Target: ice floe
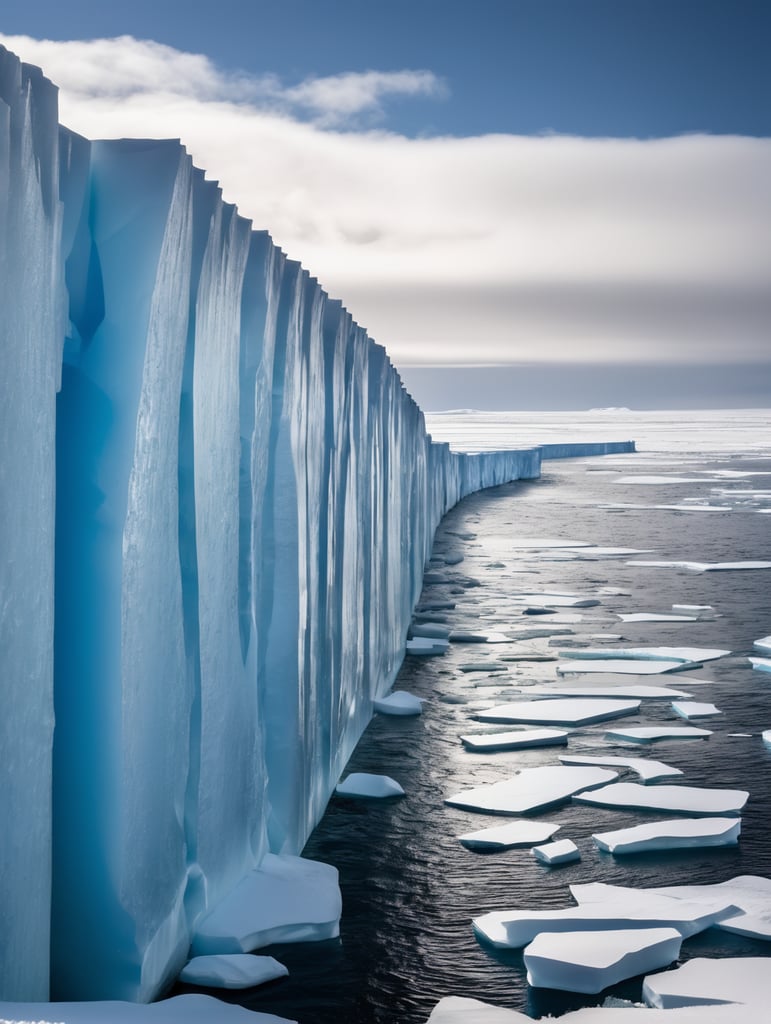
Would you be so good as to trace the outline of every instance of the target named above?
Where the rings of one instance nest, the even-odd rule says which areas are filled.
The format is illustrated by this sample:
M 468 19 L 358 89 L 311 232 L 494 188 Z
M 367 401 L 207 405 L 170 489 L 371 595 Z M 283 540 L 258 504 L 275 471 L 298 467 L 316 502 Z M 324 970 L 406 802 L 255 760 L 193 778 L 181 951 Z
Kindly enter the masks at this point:
M 536 859 L 549 866 L 558 866 L 579 861 L 581 856 L 577 846 L 572 840 L 564 839 L 533 847 L 531 852 Z
M 519 846 L 532 846 L 546 841 L 559 829 L 559 825 L 544 822 L 516 821 L 503 825 L 490 827 L 458 836 L 459 841 L 469 849 L 491 850 L 502 849 Z
M 59 1002 L 0 1002 L 0 1024 L 23 1024 L 29 1022 L 64 1024 L 214 1024 L 296 1024 L 290 1020 L 272 1014 L 252 1011 L 238 1005 L 233 1005 L 207 995 L 199 994 L 188 994 L 161 1000 L 151 1004 L 117 1001 Z
M 403 716 L 418 715 L 422 713 L 423 700 L 405 691 L 394 691 L 384 698 L 376 698 L 373 702 L 374 710 L 382 714 L 397 716 Z
M 753 646 L 766 653 L 771 654 L 771 634 L 758 640 L 754 641 Z
M 449 649 L 449 641 L 436 638 L 419 637 L 415 637 L 406 641 L 405 647 L 406 653 L 411 655 L 424 656 L 442 655 Z
M 421 622 L 413 622 L 410 628 L 413 639 L 418 638 L 423 638 L 444 640 L 448 639 L 451 631 L 449 627 L 441 623 L 434 621 L 425 621 Z
M 399 783 L 388 776 L 368 773 L 350 773 L 345 780 L 337 785 L 335 791 L 338 795 L 351 797 L 380 799 L 394 797 L 404 796 L 405 792 Z
M 757 957 L 732 957 L 725 959 L 694 958 L 675 969 L 646 977 L 643 984 L 642 995 L 648 1006 L 663 1009 L 726 1003 L 733 1003 L 757 1006 L 759 1013 L 764 1013 L 771 1002 L 771 978 L 768 959 Z
M 600 599 L 571 594 L 547 592 L 540 593 L 521 593 L 512 595 L 511 600 L 521 604 L 526 604 L 535 608 L 581 608 L 594 607 L 601 604 Z
M 645 622 L 656 623 L 681 622 L 694 622 L 699 620 L 696 615 L 675 614 L 641 613 L 619 613 L 618 618 L 622 621 L 628 623 L 641 623 Z
M 627 768 L 637 773 L 645 783 L 657 781 L 661 779 L 675 777 L 683 774 L 682 770 L 654 759 L 616 756 L 588 756 L 572 754 L 559 755 L 559 759 L 563 764 L 584 765 L 592 765 L 616 768 Z
M 667 687 L 631 682 L 627 682 L 610 685 L 571 685 L 563 686 L 551 685 L 517 686 L 512 688 L 524 694 L 553 699 L 555 698 L 630 699 L 670 700 L 691 697 L 690 693 Z
M 701 818 L 673 819 L 669 821 L 650 823 L 593 835 L 593 839 L 598 848 L 615 855 L 630 854 L 662 850 L 685 849 L 734 845 L 738 842 L 741 826 L 741 819 L 735 817 L 729 818 L 709 817 Z
M 528 724 L 549 724 L 574 726 L 595 723 L 633 714 L 639 710 L 640 702 L 633 700 L 619 700 L 588 698 L 557 698 L 532 701 L 521 701 L 501 705 L 476 713 L 476 718 L 482 721 L 501 722 L 516 722 Z
M 488 734 L 472 735 L 466 735 L 459 737 L 466 748 L 475 752 L 489 752 L 555 745 L 566 745 L 568 740 L 568 734 L 565 730 L 544 728 L 545 729 L 527 729 Z
M 690 719 L 713 716 L 721 713 L 717 707 L 711 703 L 691 701 L 674 701 L 671 706 L 676 714 L 685 719 Z
M 192 950 L 193 956 L 248 952 L 273 943 L 319 940 L 338 937 L 341 900 L 337 870 L 330 865 L 295 856 L 267 854 L 259 868 L 250 872 L 199 922 L 193 937 Z
M 595 767 L 542 766 L 524 769 L 512 778 L 466 790 L 445 799 L 446 804 L 475 812 L 504 815 L 527 814 L 563 802 L 578 792 L 593 787 L 604 786 L 618 776 L 615 772 Z
M 738 571 L 771 568 L 771 562 L 763 561 L 746 561 L 711 563 L 688 561 L 654 561 L 632 560 L 626 563 L 626 565 L 657 568 L 682 568 L 696 572 L 721 571 Z
M 694 616 L 698 619 L 711 618 L 714 612 L 713 606 L 709 605 L 673 604 L 672 611 L 678 614 L 682 614 L 690 616 Z
M 740 814 L 749 796 L 748 791 L 699 787 L 671 785 L 646 786 L 638 783 L 618 782 L 592 791 L 573 795 L 572 799 L 576 802 L 593 806 L 612 807 L 634 810 L 651 810 L 700 816 L 724 816 Z
M 653 675 L 677 672 L 697 667 L 699 663 L 691 663 L 679 661 L 628 659 L 599 657 L 595 659 L 587 659 L 575 658 L 571 660 L 557 663 L 556 672 L 560 675 L 604 673 L 609 673 L 635 675 Z
M 710 1007 L 709 1016 L 705 1016 L 703 1007 L 685 1007 L 674 1010 L 642 1009 L 633 1005 L 610 1006 L 605 1004 L 598 1007 L 587 1007 L 559 1016 L 560 1024 L 758 1024 L 757 1007 L 731 1004 Z M 426 1024 L 532 1024 L 532 1017 L 519 1012 L 465 997 L 444 997 L 434 1008 Z
M 691 726 L 663 726 L 661 727 L 632 727 L 607 730 L 605 734 L 607 738 L 638 743 L 649 743 L 661 740 L 690 740 L 708 737 L 713 731 Z
M 656 661 L 673 661 L 685 663 L 694 663 L 715 660 L 731 654 L 731 650 L 694 647 L 680 647 L 658 646 L 656 647 L 637 647 L 610 649 L 585 648 L 560 651 L 559 656 L 570 659 L 610 659 Z
M 539 934 L 523 952 L 528 981 L 531 986 L 551 988 L 573 992 L 596 993 L 611 985 L 646 972 L 667 966 L 678 958 L 683 937 L 674 928 L 651 928 L 647 929 L 615 929 L 595 933 L 588 944 L 584 933 Z
M 232 989 L 243 989 L 257 986 L 289 974 L 288 969 L 272 957 L 241 953 L 203 956 L 195 957 L 187 963 L 179 975 L 179 981 L 199 986 Z
M 591 542 L 581 541 L 572 541 L 560 539 L 544 538 L 515 538 L 506 540 L 506 545 L 513 550 L 523 550 L 553 548 L 582 548 L 591 546 Z
M 749 660 L 753 669 L 766 672 L 771 672 L 771 658 L 762 658 L 750 657 Z

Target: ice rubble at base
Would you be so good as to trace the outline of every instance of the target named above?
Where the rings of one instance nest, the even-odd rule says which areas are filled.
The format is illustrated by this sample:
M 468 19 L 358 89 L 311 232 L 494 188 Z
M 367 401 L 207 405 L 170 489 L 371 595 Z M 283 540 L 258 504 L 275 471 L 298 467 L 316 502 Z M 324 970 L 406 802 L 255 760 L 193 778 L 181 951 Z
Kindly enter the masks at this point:
M 400 784 L 388 776 L 365 773 L 350 773 L 345 780 L 337 785 L 335 789 L 337 795 L 358 798 L 384 799 L 404 796 L 405 792 Z
M 593 994 L 618 982 L 642 973 L 666 966 L 679 957 L 682 936 L 673 928 L 625 929 L 621 928 L 596 933 L 590 945 L 582 933 L 547 934 L 541 932 L 524 951 L 524 961 L 529 985 Z
M 564 801 L 580 790 L 604 785 L 616 777 L 616 773 L 602 768 L 584 767 L 544 766 L 524 769 L 512 778 L 467 790 L 445 799 L 445 804 L 480 813 L 514 815 L 531 813 Z
M 373 699 L 373 709 L 381 714 L 397 716 L 407 716 L 418 715 L 422 713 L 423 700 L 405 691 L 394 691 L 385 697 Z
M 592 838 L 599 849 L 617 855 L 630 854 L 660 850 L 685 849 L 731 845 L 737 844 L 741 828 L 741 819 L 733 818 L 708 817 L 680 819 L 645 824 L 603 833 L 593 834 Z
M 241 989 L 254 987 L 288 975 L 288 969 L 272 957 L 243 954 L 216 954 L 195 957 L 187 963 L 179 975 L 179 982 L 200 986 L 230 989 Z

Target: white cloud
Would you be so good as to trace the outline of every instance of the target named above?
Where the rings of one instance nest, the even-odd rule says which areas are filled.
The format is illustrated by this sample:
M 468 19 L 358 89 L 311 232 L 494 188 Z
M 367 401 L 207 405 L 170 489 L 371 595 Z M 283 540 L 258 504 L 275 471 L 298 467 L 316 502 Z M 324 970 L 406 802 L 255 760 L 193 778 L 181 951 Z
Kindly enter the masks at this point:
M 661 140 L 635 140 L 500 136 L 412 139 L 386 132 L 334 130 L 290 116 L 300 106 L 323 123 L 382 111 L 389 95 L 439 95 L 442 84 L 425 72 L 366 73 L 311 80 L 289 88 L 271 76 L 224 75 L 206 58 L 131 39 L 59 43 L 0 37 L 25 60 L 39 64 L 60 87 L 61 121 L 89 137 L 181 137 L 198 164 L 220 180 L 226 197 L 315 274 L 388 349 L 397 364 L 517 363 L 530 361 L 707 362 L 767 360 L 771 255 L 766 228 L 771 219 L 771 139 L 697 135 Z

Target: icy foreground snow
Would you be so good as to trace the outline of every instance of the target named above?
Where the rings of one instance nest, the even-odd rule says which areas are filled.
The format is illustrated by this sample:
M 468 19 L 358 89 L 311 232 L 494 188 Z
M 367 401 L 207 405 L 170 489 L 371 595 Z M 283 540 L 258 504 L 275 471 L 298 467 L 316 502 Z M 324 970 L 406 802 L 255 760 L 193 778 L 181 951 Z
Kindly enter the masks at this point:
M 151 999 L 176 976 L 203 924 L 271 854 L 296 855 L 321 814 L 359 736 L 396 676 L 436 525 L 447 509 L 473 490 L 540 473 L 541 448 L 463 456 L 430 441 L 420 412 L 385 354 L 308 273 L 238 214 L 175 140 L 89 142 L 58 125 L 56 88 L 0 47 L 0 438 L 0 675 L 3 827 L 14 841 L 0 843 L 0 998 Z M 259 916 L 243 923 L 243 936 L 264 931 Z

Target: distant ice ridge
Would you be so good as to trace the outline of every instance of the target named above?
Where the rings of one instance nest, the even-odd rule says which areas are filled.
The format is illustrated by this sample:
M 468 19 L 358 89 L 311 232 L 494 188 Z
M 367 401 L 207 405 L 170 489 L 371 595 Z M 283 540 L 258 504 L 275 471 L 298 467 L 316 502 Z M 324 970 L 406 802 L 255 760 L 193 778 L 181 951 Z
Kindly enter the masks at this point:
M 55 998 L 148 1000 L 162 990 L 183 964 L 198 924 L 272 855 L 297 855 L 322 812 L 374 707 L 394 681 L 436 526 L 445 511 L 473 490 L 540 473 L 539 448 L 464 456 L 430 440 L 423 419 L 386 355 L 302 267 L 236 213 L 176 141 L 89 142 L 58 125 L 55 87 L 0 47 L 0 388 L 0 669 L 3 838 L 0 842 L 0 999 L 37 1000 Z

